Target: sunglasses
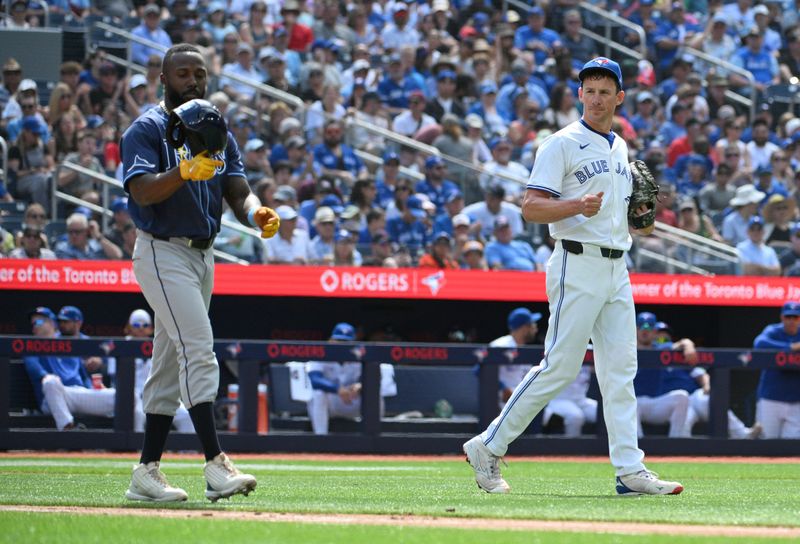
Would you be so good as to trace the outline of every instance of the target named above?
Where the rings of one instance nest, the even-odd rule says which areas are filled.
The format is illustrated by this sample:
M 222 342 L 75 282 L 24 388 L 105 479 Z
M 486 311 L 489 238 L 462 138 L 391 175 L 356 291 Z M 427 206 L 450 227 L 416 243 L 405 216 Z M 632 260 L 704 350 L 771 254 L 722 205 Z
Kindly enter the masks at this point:
M 151 326 L 150 324 L 141 322 L 134 322 L 136 323 L 131 323 L 130 326 L 137 329 L 142 328 L 146 328 Z
M 38 318 L 34 320 L 31 322 L 32 327 L 38 327 L 43 325 L 44 323 L 45 325 L 46 320 L 42 318 Z M 784 316 L 787 317 L 789 316 Z
M 71 235 L 77 235 L 82 234 L 87 232 L 87 230 L 85 229 L 68 229 L 67 232 Z

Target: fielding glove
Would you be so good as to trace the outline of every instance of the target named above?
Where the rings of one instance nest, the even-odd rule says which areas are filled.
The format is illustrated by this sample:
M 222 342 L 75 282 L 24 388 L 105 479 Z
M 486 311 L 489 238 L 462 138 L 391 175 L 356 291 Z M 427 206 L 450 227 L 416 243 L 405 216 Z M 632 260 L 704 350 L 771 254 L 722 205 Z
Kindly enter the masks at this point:
M 261 237 L 265 239 L 273 237 L 277 232 L 280 225 L 280 219 L 275 211 L 268 207 L 262 206 L 255 211 L 253 215 L 253 219 L 257 226 L 262 229 Z
M 216 168 L 223 165 L 223 162 L 215 159 L 209 158 L 207 151 L 204 151 L 191 159 L 185 159 L 181 160 L 179 166 L 182 179 L 189 181 L 203 181 L 211 179 L 215 174 Z

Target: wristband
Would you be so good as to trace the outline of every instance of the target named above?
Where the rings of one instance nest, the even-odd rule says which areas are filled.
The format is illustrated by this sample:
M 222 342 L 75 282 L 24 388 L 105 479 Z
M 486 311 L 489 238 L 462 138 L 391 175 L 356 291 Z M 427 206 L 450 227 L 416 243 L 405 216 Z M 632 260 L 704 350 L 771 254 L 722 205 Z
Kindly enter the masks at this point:
M 256 210 L 255 206 L 248 211 L 247 215 L 247 219 L 249 223 L 252 227 L 258 228 L 258 226 L 254 219 L 254 215 L 256 211 Z

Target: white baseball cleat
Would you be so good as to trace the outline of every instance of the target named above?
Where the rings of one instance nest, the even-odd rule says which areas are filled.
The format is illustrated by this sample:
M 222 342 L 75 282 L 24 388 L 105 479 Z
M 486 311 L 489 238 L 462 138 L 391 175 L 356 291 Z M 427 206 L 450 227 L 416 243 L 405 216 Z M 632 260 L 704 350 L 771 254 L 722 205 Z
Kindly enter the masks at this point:
M 655 472 L 645 469 L 638 472 L 622 476 L 616 477 L 616 488 L 617 494 L 624 496 L 653 495 L 676 495 L 681 493 L 684 488 L 680 483 L 660 480 Z
M 207 484 L 205 495 L 210 501 L 215 502 L 221 498 L 228 498 L 236 494 L 242 494 L 246 496 L 255 489 L 257 482 L 254 476 L 242 473 L 235 467 L 225 453 L 221 453 L 205 464 L 204 471 Z
M 182 489 L 170 486 L 164 475 L 160 470 L 158 460 L 147 464 L 139 464 L 134 466 L 131 482 L 129 489 L 125 492 L 125 497 L 130 500 L 134 500 L 152 502 L 169 502 L 186 501 L 188 497 L 187 493 Z
M 476 436 L 463 445 L 463 450 L 466 456 L 466 460 L 475 471 L 475 478 L 479 488 L 489 493 L 510 493 L 510 487 L 506 481 L 502 478 L 499 466 L 499 462 L 501 458 L 493 454 L 484 444 L 480 436 Z

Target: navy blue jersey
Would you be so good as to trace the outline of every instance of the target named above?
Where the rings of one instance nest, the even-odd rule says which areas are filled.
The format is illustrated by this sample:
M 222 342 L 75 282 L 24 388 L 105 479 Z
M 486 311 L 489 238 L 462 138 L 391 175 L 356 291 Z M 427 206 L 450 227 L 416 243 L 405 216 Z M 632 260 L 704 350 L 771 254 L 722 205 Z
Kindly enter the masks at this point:
M 233 135 L 229 133 L 227 146 L 224 153 L 213 157 L 225 163 L 218 168 L 214 177 L 207 181 L 188 181 L 164 201 L 146 206 L 138 205 L 132 197 L 128 204 L 130 214 L 137 227 L 156 236 L 171 237 L 210 238 L 219 232 L 222 212 L 222 195 L 231 176 L 245 176 L 239 148 Z M 177 166 L 182 158 L 192 158 L 187 144 L 176 150 L 167 142 L 165 134 L 168 117 L 161 107 L 149 109 L 136 119 L 123 135 L 121 142 L 121 153 L 123 164 L 123 181 L 126 192 L 130 193 L 129 181 L 140 174 L 154 174 L 167 171 Z
M 800 401 L 800 372 L 795 370 L 766 369 L 762 370 L 757 393 L 758 397 L 770 400 L 795 403 Z M 800 341 L 800 333 L 793 336 L 788 335 L 785 331 L 782 323 L 767 325 L 754 341 L 754 348 L 791 351 L 790 343 Z
M 684 390 L 691 394 L 700 387 L 697 379 L 691 376 L 691 370 L 676 367 L 663 369 L 663 374 L 661 380 L 662 395 L 674 390 Z

